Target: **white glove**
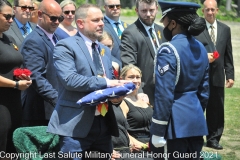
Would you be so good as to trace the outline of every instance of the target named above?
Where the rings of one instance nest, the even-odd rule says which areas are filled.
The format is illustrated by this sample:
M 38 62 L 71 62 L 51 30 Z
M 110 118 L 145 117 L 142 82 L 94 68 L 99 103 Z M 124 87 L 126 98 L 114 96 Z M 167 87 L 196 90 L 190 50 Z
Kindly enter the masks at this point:
M 164 137 L 160 137 L 155 135 L 152 135 L 152 143 L 156 148 L 163 147 L 166 143 L 166 139 L 165 141 Z

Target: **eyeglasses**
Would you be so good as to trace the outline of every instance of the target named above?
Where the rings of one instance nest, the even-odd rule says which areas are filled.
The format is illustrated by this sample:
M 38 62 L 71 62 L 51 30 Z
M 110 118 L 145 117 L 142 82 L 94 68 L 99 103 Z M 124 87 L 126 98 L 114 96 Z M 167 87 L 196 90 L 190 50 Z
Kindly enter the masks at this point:
M 33 11 L 34 9 L 34 7 L 30 6 L 15 6 L 17 7 L 21 7 L 22 12 L 23 11 L 27 11 L 25 10 L 29 9 L 29 11 Z
M 122 8 L 121 7 L 121 5 L 119 4 L 115 5 L 107 5 L 110 10 L 111 8 L 111 10 L 115 8 L 116 7 L 118 9 Z
M 62 16 L 57 17 L 59 16 L 51 16 L 46 13 L 42 11 L 42 13 L 48 16 L 52 22 L 56 22 L 58 20 L 60 24 L 64 19 L 64 17 Z
M 75 14 L 75 11 L 73 10 L 70 11 L 69 9 L 68 11 L 64 11 L 64 14 L 69 15 L 71 11 L 72 16 L 73 15 Z
M 7 14 L 0 13 L 1 14 L 4 16 L 7 21 L 9 21 L 11 18 L 14 19 L 15 15 Z

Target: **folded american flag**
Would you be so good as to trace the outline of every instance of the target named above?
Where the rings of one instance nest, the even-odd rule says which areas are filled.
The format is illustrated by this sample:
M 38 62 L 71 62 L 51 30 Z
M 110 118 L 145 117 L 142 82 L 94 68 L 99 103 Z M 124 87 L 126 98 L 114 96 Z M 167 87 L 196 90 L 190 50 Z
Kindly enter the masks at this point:
M 129 83 L 127 83 L 121 86 L 113 87 L 100 90 L 99 90 L 92 92 L 78 100 L 77 103 L 78 104 L 82 106 L 88 105 L 92 106 L 96 106 L 97 104 L 106 102 L 108 99 L 109 98 L 114 98 L 120 96 L 124 96 L 124 95 L 132 93 L 132 92 L 135 88 L 135 85 L 131 82 Z

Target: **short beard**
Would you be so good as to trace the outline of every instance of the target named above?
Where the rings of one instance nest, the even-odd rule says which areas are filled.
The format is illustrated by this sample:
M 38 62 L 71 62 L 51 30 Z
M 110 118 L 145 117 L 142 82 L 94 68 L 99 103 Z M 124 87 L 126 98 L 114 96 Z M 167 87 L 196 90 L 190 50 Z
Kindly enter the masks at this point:
M 155 16 L 154 19 L 150 22 L 149 22 L 139 16 L 139 18 L 143 24 L 144 23 L 146 26 L 150 26 L 154 23 L 155 19 Z

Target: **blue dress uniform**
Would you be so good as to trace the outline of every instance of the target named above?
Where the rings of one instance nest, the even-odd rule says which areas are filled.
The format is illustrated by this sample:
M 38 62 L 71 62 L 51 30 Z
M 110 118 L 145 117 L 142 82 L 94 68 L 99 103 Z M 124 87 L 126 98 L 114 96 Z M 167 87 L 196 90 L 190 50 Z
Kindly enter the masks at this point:
M 191 152 L 195 149 L 191 151 L 180 150 L 186 145 L 182 142 L 178 143 L 178 139 L 201 137 L 208 134 L 206 122 L 204 115 L 204 109 L 207 105 L 209 94 L 208 74 L 209 66 L 207 52 L 202 44 L 189 34 L 185 32 L 175 35 L 170 42 L 163 43 L 157 53 L 155 60 L 155 104 L 150 131 L 152 135 L 163 137 L 168 141 L 164 147 L 171 152 L 175 151 L 171 147 L 175 146 L 181 152 Z M 179 6 L 179 2 L 167 2 L 162 6 L 160 2 L 161 8 L 165 5 L 173 7 Z M 203 144 L 203 138 L 201 143 Z

